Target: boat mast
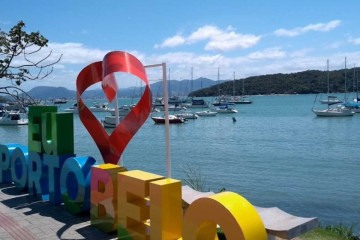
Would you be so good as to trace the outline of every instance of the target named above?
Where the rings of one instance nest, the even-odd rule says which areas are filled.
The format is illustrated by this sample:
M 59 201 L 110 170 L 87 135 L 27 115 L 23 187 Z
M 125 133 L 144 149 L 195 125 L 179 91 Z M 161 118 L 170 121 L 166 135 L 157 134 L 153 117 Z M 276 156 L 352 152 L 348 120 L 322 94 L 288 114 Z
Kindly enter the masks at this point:
M 167 80 L 168 79 L 167 83 L 168 81 L 168 91 L 166 92 L 170 93 L 170 97 L 171 96 L 171 92 L 170 81 L 170 68 L 167 70 L 169 71 L 168 76 Z M 168 98 L 165 98 L 165 95 L 164 97 L 164 101 L 168 101 Z
M 244 88 L 244 79 L 243 77 L 242 84 L 242 96 L 244 96 L 244 91 L 245 93 Z
M 191 93 L 193 90 L 193 67 L 191 67 Z
M 356 64 L 354 64 L 353 79 L 353 87 L 352 91 L 354 92 L 358 90 L 357 89 L 355 83 L 356 85 L 356 71 L 355 73 Z
M 233 72 L 233 96 L 235 96 L 235 72 Z
M 359 74 L 357 69 L 356 73 L 357 71 L 356 80 L 356 100 L 357 102 L 359 98 L 358 95 L 359 91 L 358 90 L 358 78 Z M 355 71 L 354 72 L 355 74 Z
M 220 69 L 218 66 L 217 82 L 218 86 L 218 94 L 220 97 L 220 91 L 219 80 L 220 74 L 220 70 L 218 69 Z
M 347 90 L 347 67 L 346 62 L 347 58 L 345 56 L 345 87 L 344 92 L 345 96 L 343 97 L 345 97 L 345 101 L 347 101 L 347 94 L 346 96 Z
M 327 59 L 327 91 L 328 95 L 330 92 L 330 88 L 329 85 L 330 87 L 329 78 L 329 59 Z

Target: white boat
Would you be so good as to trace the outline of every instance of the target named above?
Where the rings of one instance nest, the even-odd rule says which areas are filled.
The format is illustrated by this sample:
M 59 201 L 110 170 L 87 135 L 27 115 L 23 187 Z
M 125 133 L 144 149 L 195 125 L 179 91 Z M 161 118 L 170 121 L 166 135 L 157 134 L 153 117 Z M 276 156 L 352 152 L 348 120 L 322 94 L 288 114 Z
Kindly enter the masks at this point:
M 27 125 L 28 123 L 28 119 L 26 113 L 17 112 L 11 111 L 7 111 L 0 119 L 0 125 Z
M 354 112 L 356 113 L 360 113 L 360 98 L 359 94 L 358 85 L 359 85 L 356 77 L 356 71 L 354 67 L 353 79 L 354 80 L 353 84 L 356 86 L 356 96 L 354 96 L 352 101 L 347 101 L 343 103 L 343 105 L 350 109 Z
M 325 104 L 338 104 L 343 102 L 337 98 L 339 97 L 333 95 L 329 95 L 330 93 L 329 71 L 329 60 L 327 60 L 327 95 L 328 95 L 326 99 L 319 99 L 320 103 Z M 345 64 L 345 69 L 346 67 L 346 62 Z M 345 84 L 346 86 L 346 83 Z
M 186 119 L 197 119 L 199 117 L 196 113 L 188 112 L 183 112 L 175 114 L 174 113 L 175 116 Z
M 248 98 L 250 97 L 244 96 L 232 96 L 228 101 L 230 102 L 228 103 L 241 104 L 250 104 L 253 102 Z
M 168 111 L 180 111 L 185 110 L 188 108 L 178 105 L 168 105 Z M 155 107 L 161 111 L 164 111 L 165 109 L 165 105 L 161 106 L 162 105 L 158 105 Z
M 339 97 L 336 96 L 328 96 L 328 98 L 326 99 L 322 99 L 319 101 L 323 104 L 338 104 L 344 102 L 337 98 Z
M 324 101 L 324 102 L 320 100 L 321 103 L 325 103 L 329 106 L 325 109 L 314 109 L 313 105 L 312 111 L 319 117 L 347 117 L 352 116 L 356 113 L 353 110 L 346 106 L 342 104 L 337 104 L 342 102 L 335 96 L 328 96 L 328 97 L 327 101 Z M 327 60 L 327 69 L 328 89 L 328 93 L 329 91 L 329 60 Z M 346 72 L 345 74 L 345 91 L 346 89 Z M 346 57 L 345 59 L 345 72 L 346 70 Z
M 245 96 L 244 93 L 245 93 L 244 88 L 244 78 L 242 81 L 242 95 L 240 96 L 235 96 L 235 73 L 234 71 L 233 88 L 233 94 L 228 100 L 229 103 L 240 104 L 251 104 L 252 102 L 249 97 Z
M 90 109 L 90 111 L 95 112 L 108 112 L 112 110 L 106 105 L 108 104 L 100 104 L 96 103 L 88 109 Z
M 210 103 L 205 101 L 204 99 L 191 99 L 191 103 L 188 103 L 181 105 L 187 108 L 208 108 L 210 107 Z
M 54 99 L 53 102 L 55 104 L 65 104 L 69 101 L 67 99 L 63 98 L 57 98 L 59 99 Z
M 330 104 L 329 107 L 326 109 L 321 110 L 317 109 L 314 109 L 312 110 L 317 116 L 322 117 L 339 117 L 352 116 L 356 113 L 343 105 L 338 105 L 334 107 L 333 108 Z
M 101 121 L 102 125 L 106 128 L 115 128 L 117 126 L 116 121 L 116 117 L 114 116 L 107 116 L 102 120 Z M 123 118 L 124 117 L 119 117 L 119 122 L 118 120 L 119 124 Z
M 360 102 L 356 102 L 355 101 L 351 102 L 347 102 L 343 103 L 344 106 L 350 109 L 354 112 L 356 113 L 360 113 Z
M 213 110 L 216 111 L 218 113 L 237 113 L 238 111 L 234 108 L 230 106 L 226 105 L 222 106 L 219 106 Z
M 174 115 L 168 115 L 169 120 L 169 124 L 180 124 L 185 122 L 185 119 L 180 117 L 178 117 Z M 165 124 L 165 116 L 153 116 L 155 117 L 151 117 L 154 122 L 154 123 L 159 124 Z
M 65 112 L 78 113 L 77 103 L 74 103 L 76 104 L 72 104 L 74 105 L 70 107 L 63 110 L 61 110 Z
M 229 96 L 218 96 L 212 104 L 214 106 L 225 106 L 234 105 L 234 103 L 230 103 L 229 100 Z
M 120 105 L 122 106 L 118 107 L 118 110 L 119 116 L 125 116 L 136 106 L 134 105 Z M 115 109 L 111 109 L 110 112 L 112 116 L 115 116 Z
M 201 111 L 195 112 L 197 115 L 201 117 L 202 116 L 216 116 L 217 114 L 217 112 L 216 111 L 204 110 L 205 111 Z

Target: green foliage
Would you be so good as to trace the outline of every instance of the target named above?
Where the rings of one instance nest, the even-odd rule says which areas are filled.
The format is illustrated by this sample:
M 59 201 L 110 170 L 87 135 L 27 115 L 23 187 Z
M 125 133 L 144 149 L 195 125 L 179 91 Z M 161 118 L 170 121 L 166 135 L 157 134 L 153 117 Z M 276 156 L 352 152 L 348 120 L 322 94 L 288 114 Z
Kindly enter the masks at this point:
M 61 55 L 56 61 L 52 62 L 47 61 L 52 53 L 51 51 L 44 55 L 46 56 L 39 59 L 40 51 L 47 46 L 48 40 L 38 32 L 34 32 L 28 33 L 24 31 L 25 25 L 24 21 L 19 21 L 18 24 L 11 28 L 8 33 L 0 30 L 0 78 L 8 79 L 17 85 L 19 85 L 23 82 L 29 80 L 43 79 L 49 75 L 53 70 L 52 66 L 61 60 Z M 18 62 L 16 65 L 14 60 Z
M 198 97 L 205 97 L 223 95 L 233 95 L 233 87 L 234 85 L 235 95 L 259 95 L 282 94 L 310 94 L 323 93 L 327 92 L 327 71 L 309 70 L 301 72 L 286 74 L 273 74 L 250 77 L 233 81 L 229 81 L 206 88 L 195 91 L 189 94 L 189 96 Z M 343 92 L 356 91 L 356 85 L 355 80 L 360 68 L 352 68 L 345 71 L 344 69 L 331 71 L 329 73 L 330 92 L 334 93 Z M 242 91 L 244 88 L 244 94 Z M 345 85 L 345 80 L 346 82 L 346 88 Z
M 353 231 L 353 226 L 346 226 L 342 224 L 337 224 L 339 225 L 325 225 L 323 226 L 321 225 L 317 228 L 305 234 L 300 237 L 301 240 L 360 240 L 360 236 L 356 235 Z
M 185 183 L 195 190 L 204 192 L 205 191 L 209 191 L 208 187 L 207 189 L 206 186 L 206 180 L 203 175 L 202 175 L 199 167 L 197 168 L 191 167 L 187 162 L 185 167 L 182 167 L 186 177 L 184 181 Z

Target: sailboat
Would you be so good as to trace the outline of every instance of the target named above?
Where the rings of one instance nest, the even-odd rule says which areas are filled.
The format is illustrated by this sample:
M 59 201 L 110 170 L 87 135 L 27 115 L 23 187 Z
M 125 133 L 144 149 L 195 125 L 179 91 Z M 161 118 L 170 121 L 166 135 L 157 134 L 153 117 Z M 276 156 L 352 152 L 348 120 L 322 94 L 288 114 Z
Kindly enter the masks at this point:
M 234 105 L 234 103 L 230 103 L 229 100 L 229 96 L 224 95 L 220 95 L 220 90 L 218 86 L 218 89 L 219 93 L 218 97 L 216 97 L 214 102 L 211 104 L 214 106 L 223 106 Z M 218 72 L 217 83 L 219 86 L 220 72 L 220 68 L 218 68 Z
M 244 78 L 242 81 L 242 95 L 240 96 L 235 96 L 235 73 L 234 71 L 233 88 L 233 94 L 231 98 L 229 100 L 230 103 L 241 104 L 251 104 L 252 102 L 249 97 L 245 96 L 244 93 Z
M 360 100 L 358 86 L 358 80 L 356 80 L 356 89 L 354 89 L 354 92 L 356 92 L 356 96 L 354 97 L 352 101 L 348 101 L 344 103 L 344 107 L 345 106 L 349 108 L 356 113 L 360 113 Z M 353 82 L 353 86 L 354 86 L 356 77 L 359 77 L 357 76 L 356 75 L 356 69 L 354 64 Z
M 190 97 L 187 102 L 181 105 L 187 108 L 210 108 L 210 103 L 206 101 L 204 100 L 206 99 L 200 98 Z M 193 90 L 193 68 L 191 68 L 191 78 L 190 82 L 191 84 L 191 88 L 190 92 L 194 91 Z M 202 89 L 202 78 L 201 80 L 201 84 L 200 89 Z
M 327 103 L 328 107 L 325 109 L 314 109 L 314 106 L 312 110 L 318 117 L 339 117 L 352 116 L 354 115 L 354 111 L 344 105 L 338 103 L 342 103 L 340 102 L 335 101 L 333 97 L 328 95 L 328 99 Z M 327 60 L 327 78 L 329 79 L 329 60 Z M 345 93 L 346 91 L 346 73 L 345 75 Z M 346 70 L 346 57 L 345 59 L 345 72 Z M 328 94 L 329 92 L 329 86 L 328 88 Z M 328 87 L 329 85 L 329 80 L 328 81 Z
M 336 96 L 330 95 L 330 90 L 329 73 L 329 60 L 327 60 L 327 98 L 325 99 L 320 99 L 320 102 L 323 104 L 335 104 L 342 103 L 342 101 Z

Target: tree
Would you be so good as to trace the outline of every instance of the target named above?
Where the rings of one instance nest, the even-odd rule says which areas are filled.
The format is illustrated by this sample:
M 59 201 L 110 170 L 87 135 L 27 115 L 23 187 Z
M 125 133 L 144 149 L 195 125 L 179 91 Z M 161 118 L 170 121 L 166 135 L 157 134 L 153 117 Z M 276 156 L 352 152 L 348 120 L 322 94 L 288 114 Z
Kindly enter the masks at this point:
M 13 84 L 19 85 L 28 80 L 39 80 L 43 79 L 51 74 L 53 70 L 53 66 L 60 61 L 62 55 L 54 61 L 49 61 L 53 51 L 49 51 L 46 55 L 42 55 L 45 47 L 47 47 L 48 40 L 38 32 L 25 33 L 24 29 L 26 24 L 21 20 L 18 24 L 11 28 L 11 29 L 8 33 L 0 30 L 0 79 L 3 78 L 11 80 Z

